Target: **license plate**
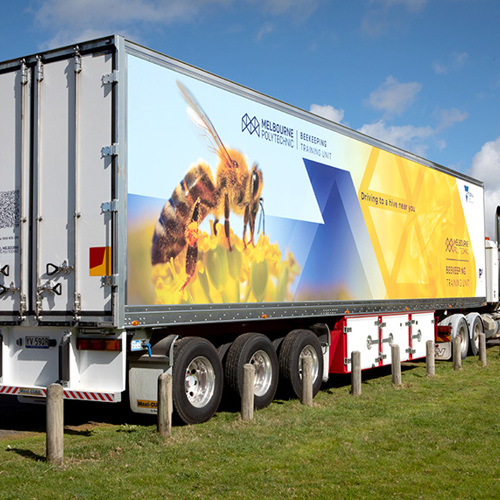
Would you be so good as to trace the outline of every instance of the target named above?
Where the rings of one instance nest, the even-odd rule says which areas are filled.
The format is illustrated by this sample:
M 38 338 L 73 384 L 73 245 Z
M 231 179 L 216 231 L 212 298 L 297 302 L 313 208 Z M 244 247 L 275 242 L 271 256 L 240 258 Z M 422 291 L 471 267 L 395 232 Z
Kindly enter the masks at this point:
M 50 347 L 51 341 L 50 343 L 50 338 L 45 336 L 26 336 L 25 341 L 25 345 L 27 348 L 31 348 L 46 349 Z

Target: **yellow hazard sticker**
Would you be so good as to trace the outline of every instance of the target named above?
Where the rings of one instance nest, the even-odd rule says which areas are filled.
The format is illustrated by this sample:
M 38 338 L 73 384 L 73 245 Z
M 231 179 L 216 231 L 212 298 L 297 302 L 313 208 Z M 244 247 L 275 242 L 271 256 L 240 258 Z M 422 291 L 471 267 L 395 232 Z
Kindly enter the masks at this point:
M 137 400 L 137 407 L 140 408 L 146 408 L 157 409 L 158 403 L 157 405 L 157 401 L 143 400 Z
M 20 388 L 19 391 L 19 395 L 22 396 L 41 397 L 45 397 L 45 395 L 42 390 L 43 389 L 27 388 Z

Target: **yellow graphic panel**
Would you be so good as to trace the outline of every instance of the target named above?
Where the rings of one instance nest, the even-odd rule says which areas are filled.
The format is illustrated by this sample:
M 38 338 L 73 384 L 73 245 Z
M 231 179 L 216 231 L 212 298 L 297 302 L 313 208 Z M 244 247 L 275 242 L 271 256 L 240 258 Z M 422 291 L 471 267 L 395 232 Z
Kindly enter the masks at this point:
M 438 298 L 474 296 L 476 289 L 476 268 L 467 226 L 455 178 L 451 176 L 381 150 L 373 148 L 368 160 L 358 195 L 363 213 L 386 289 L 386 299 L 420 298 Z

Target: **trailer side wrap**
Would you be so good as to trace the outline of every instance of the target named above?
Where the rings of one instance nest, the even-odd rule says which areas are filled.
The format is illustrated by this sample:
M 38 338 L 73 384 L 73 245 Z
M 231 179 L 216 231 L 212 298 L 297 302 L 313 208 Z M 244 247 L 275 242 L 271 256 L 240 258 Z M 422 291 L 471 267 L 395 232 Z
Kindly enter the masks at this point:
M 485 296 L 483 223 L 483 187 L 351 137 L 256 100 L 254 96 L 243 96 L 132 55 L 128 57 L 128 148 L 129 160 L 128 195 L 128 305 L 153 304 L 325 301 L 353 301 L 479 297 Z

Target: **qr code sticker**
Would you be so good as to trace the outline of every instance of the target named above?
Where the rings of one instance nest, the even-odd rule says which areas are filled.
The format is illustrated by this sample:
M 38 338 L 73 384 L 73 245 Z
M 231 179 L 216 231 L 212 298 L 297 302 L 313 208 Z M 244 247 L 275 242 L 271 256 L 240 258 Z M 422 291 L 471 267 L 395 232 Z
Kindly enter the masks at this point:
M 12 190 L 10 191 L 0 191 L 0 229 L 9 228 L 15 228 L 19 226 L 20 197 L 20 190 Z

